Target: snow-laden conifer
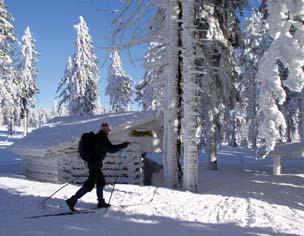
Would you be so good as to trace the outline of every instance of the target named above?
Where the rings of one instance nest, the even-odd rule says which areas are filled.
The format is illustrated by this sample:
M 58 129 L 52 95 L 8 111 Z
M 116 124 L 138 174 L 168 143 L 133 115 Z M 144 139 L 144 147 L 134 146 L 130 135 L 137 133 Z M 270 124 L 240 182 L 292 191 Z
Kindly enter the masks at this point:
M 166 56 L 165 47 L 161 41 L 151 42 L 148 48 L 148 51 L 145 56 L 145 66 L 144 64 L 146 70 L 144 74 L 143 78 L 136 86 L 136 97 L 135 101 L 139 102 L 142 106 L 144 110 L 148 110 L 163 109 L 163 93 L 164 83 L 165 77 L 164 79 L 165 72 L 164 74 L 166 64 L 165 57 Z M 161 40 L 160 36 L 158 40 Z
M 3 119 L 4 123 L 8 126 L 9 131 L 13 131 L 15 123 L 18 121 L 20 113 L 19 98 L 18 99 L 19 90 L 19 86 L 17 74 L 13 67 L 13 60 L 14 48 L 13 46 L 16 40 L 14 34 L 14 28 L 12 23 L 13 19 L 6 6 L 4 0 L 0 0 L 0 81 L 1 79 L 0 97 L 2 110 L 1 115 L 3 115 Z
M 16 70 L 12 69 L 10 70 L 12 70 L 9 76 L 4 77 L 3 85 L 1 87 L 1 103 L 3 119 L 5 125 L 7 125 L 9 131 L 12 132 L 14 131 L 16 125 L 18 125 L 20 121 L 21 110 L 20 105 L 20 96 L 21 92 L 20 87 L 19 76 Z
M 96 56 L 93 50 L 93 42 L 91 37 L 86 23 L 83 17 L 81 16 L 79 18 L 80 20 L 79 24 L 75 25 L 74 27 L 77 33 L 76 46 L 76 51 L 73 57 L 72 62 L 73 66 L 72 75 L 72 83 L 73 83 L 70 96 L 70 115 L 89 115 L 93 114 L 96 107 L 98 96 L 98 88 L 99 76 L 98 61 Z
M 242 87 L 241 91 L 243 104 L 245 107 L 249 132 L 249 139 L 253 148 L 256 148 L 257 144 L 258 127 L 257 100 L 257 85 L 256 76 L 258 68 L 258 64 L 260 59 L 265 51 L 269 46 L 272 40 L 270 36 L 267 31 L 267 25 L 265 21 L 265 17 L 257 10 L 255 10 L 250 17 L 246 22 L 246 26 L 244 30 L 244 42 L 243 49 L 240 61 L 242 66 L 243 78 Z
M 133 81 L 131 77 L 127 75 L 122 66 L 121 58 L 118 49 L 114 48 L 111 53 L 110 58 L 111 61 L 107 80 L 107 84 L 105 92 L 106 95 L 109 95 L 110 99 L 110 104 L 113 110 L 119 112 L 127 111 L 131 102 L 132 90 L 132 85 Z
M 198 153 L 196 133 L 199 129 L 195 120 L 196 115 L 195 106 L 200 103 L 196 100 L 196 91 L 203 98 L 208 98 L 204 101 L 207 107 L 205 115 L 210 113 L 210 117 L 206 118 L 210 123 L 207 128 L 209 133 L 205 136 L 210 138 L 209 153 L 213 152 L 211 161 L 216 164 L 216 140 L 214 139 L 216 132 L 214 128 L 221 104 L 232 105 L 235 98 L 235 88 L 233 80 L 237 77 L 236 67 L 233 50 L 240 42 L 238 24 L 235 14 L 236 9 L 244 4 L 247 0 L 234 2 L 226 1 L 201 1 L 195 0 L 191 1 L 170 0 L 166 1 L 153 1 L 156 7 L 161 6 L 166 10 L 163 16 L 156 11 L 155 17 L 161 17 L 154 22 L 159 22 L 158 27 L 149 27 L 150 33 L 139 33 L 140 39 L 132 37 L 128 45 L 132 45 L 135 42 L 166 42 L 161 46 L 165 46 L 165 59 L 168 65 L 165 65 L 163 101 L 164 127 L 163 151 L 164 175 L 166 185 L 175 188 L 180 187 L 182 179 L 182 167 L 187 168 L 187 173 L 184 179 L 185 188 L 197 192 L 197 167 Z M 118 24 L 116 32 L 124 33 L 129 26 L 135 28 L 136 33 L 141 23 L 134 22 L 141 19 L 142 15 L 150 9 L 150 5 L 141 4 L 136 8 L 141 14 L 132 11 L 132 4 L 136 2 L 131 0 L 126 3 L 124 9 L 115 20 Z M 186 138 L 188 146 L 184 152 L 184 167 L 181 159 L 182 143 Z M 145 80 L 139 86 L 141 90 L 146 87 L 151 91 Z M 164 40 L 159 41 L 155 40 L 155 35 L 163 37 Z M 209 13 L 203 13 L 204 3 L 208 8 Z M 189 35 L 183 39 L 183 30 Z M 185 118 L 183 123 L 189 125 L 181 125 L 181 117 Z M 163 35 L 158 31 L 164 27 Z M 197 32 L 197 38 L 194 38 L 194 32 Z M 185 93 L 188 95 L 193 92 L 187 99 Z M 201 45 L 195 45 L 199 40 Z M 185 108 L 190 113 L 186 114 Z M 185 41 L 190 38 L 191 42 Z M 193 22 L 198 25 L 193 26 Z M 203 20 L 197 18 L 205 18 Z
M 136 86 L 136 101 L 143 106 L 143 110 L 153 110 L 157 109 L 162 110 L 163 108 L 163 94 L 165 82 L 165 69 L 167 65 L 168 67 L 167 54 L 168 44 L 167 40 L 165 22 L 167 10 L 165 1 L 156 3 L 157 8 L 156 12 L 151 21 L 150 28 L 149 26 L 150 32 L 155 32 L 151 36 L 150 42 L 148 47 L 148 51 L 145 55 L 144 59 L 145 61 L 144 65 L 145 71 L 143 78 Z
M 278 106 L 283 104 L 286 98 L 286 94 L 282 86 L 284 85 L 293 91 L 299 92 L 303 89 L 304 81 L 303 59 L 304 57 L 304 32 L 303 19 L 304 1 L 295 1 L 283 0 L 281 1 L 269 0 L 264 2 L 266 7 L 267 21 L 269 25 L 269 32 L 273 40 L 270 46 L 261 59 L 259 63 L 259 68 L 257 78 L 260 84 L 260 88 L 259 101 L 260 111 L 263 115 L 263 120 L 259 130 L 259 135 L 265 139 L 266 143 L 267 151 L 272 151 L 277 140 L 280 136 L 280 129 L 285 130 L 286 124 L 284 117 Z M 279 62 L 288 69 L 288 76 L 285 81 L 281 81 L 279 69 Z
M 198 17 L 196 30 L 198 35 L 198 41 L 201 45 L 197 49 L 195 55 L 199 55 L 196 60 L 197 66 L 202 70 L 199 77 L 201 92 L 201 101 L 202 119 L 204 123 L 204 134 L 207 154 L 209 159 L 211 168 L 217 170 L 217 146 L 219 141 L 219 133 L 223 126 L 223 121 L 219 119 L 223 116 L 223 112 L 227 110 L 233 111 L 237 98 L 236 84 L 238 77 L 238 68 L 236 64 L 236 59 L 234 51 L 236 47 L 240 47 L 240 31 L 238 25 L 238 21 L 235 14 L 235 8 L 242 5 L 241 1 L 238 5 L 232 5 L 228 4 L 226 7 L 215 4 L 206 4 L 202 3 L 197 5 L 197 17 Z M 235 137 L 232 132 L 231 138 L 234 142 Z M 223 17 L 225 14 L 229 14 L 228 18 Z M 232 127 L 234 127 L 235 120 L 234 118 Z M 199 10 L 201 7 L 202 11 Z
M 36 67 L 37 61 L 36 57 L 38 54 L 35 47 L 35 40 L 33 37 L 29 27 L 27 27 L 22 38 L 21 43 L 21 51 L 19 60 L 17 66 L 18 73 L 20 86 L 20 97 L 21 115 L 24 120 L 24 131 L 25 135 L 27 134 L 28 124 L 28 116 L 29 112 L 35 105 L 36 100 L 35 95 L 39 92 L 38 87 L 36 82 L 37 72 Z
M 8 10 L 4 1 L 5 0 L 0 0 L 0 79 L 4 79 L 7 75 L 11 73 L 11 66 L 13 61 L 12 58 L 12 50 L 13 44 L 16 40 L 14 34 L 14 27 L 12 24 L 13 18 L 9 11 Z
M 58 84 L 58 88 L 56 93 L 58 94 L 57 96 L 59 100 L 58 107 L 57 106 L 58 111 L 57 111 L 59 114 L 66 113 L 67 110 L 69 114 L 73 113 L 70 110 L 71 94 L 73 93 L 73 79 L 72 74 L 73 70 L 73 66 L 71 57 L 68 57 L 68 61 L 65 68 L 64 75 L 61 79 Z

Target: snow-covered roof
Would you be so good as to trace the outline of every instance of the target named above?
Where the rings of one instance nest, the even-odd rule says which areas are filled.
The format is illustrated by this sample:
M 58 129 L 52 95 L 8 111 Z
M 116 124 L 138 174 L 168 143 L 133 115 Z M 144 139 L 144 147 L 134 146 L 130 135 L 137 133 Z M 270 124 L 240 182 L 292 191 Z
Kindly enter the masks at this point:
M 48 151 L 53 149 L 57 150 L 78 141 L 82 133 L 92 131 L 97 132 L 100 128 L 101 122 L 108 122 L 112 127 L 112 133 L 117 132 L 158 119 L 158 115 L 156 111 L 147 111 L 143 112 L 136 112 L 116 113 L 92 116 L 74 117 L 75 116 L 67 117 L 57 117 L 51 120 L 42 127 L 34 131 L 11 146 L 9 149 L 19 155 L 32 155 L 43 156 Z

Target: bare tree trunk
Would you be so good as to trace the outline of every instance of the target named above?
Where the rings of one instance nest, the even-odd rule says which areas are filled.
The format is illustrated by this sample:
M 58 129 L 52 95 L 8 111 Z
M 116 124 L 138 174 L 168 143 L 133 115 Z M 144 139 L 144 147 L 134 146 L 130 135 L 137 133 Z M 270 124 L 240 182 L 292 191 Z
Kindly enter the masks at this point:
M 168 51 L 168 61 L 170 62 L 167 68 L 167 76 L 165 84 L 165 88 L 166 94 L 164 110 L 164 148 L 163 146 L 164 154 L 164 172 L 166 185 L 169 187 L 176 188 L 180 186 L 179 173 L 181 171 L 180 162 L 180 95 L 181 71 L 180 67 L 181 65 L 181 57 L 180 53 L 181 43 L 180 27 L 181 17 L 180 0 L 168 0 L 167 16 L 168 18 L 168 44 L 169 42 Z
M 301 118 L 300 122 L 301 124 L 300 133 L 301 141 L 304 142 L 304 89 L 303 87 L 301 94 L 301 98 L 300 113 L 300 120 Z
M 291 126 L 290 122 L 292 122 L 290 120 L 286 120 L 286 140 L 287 142 L 291 142 L 292 141 L 291 136 Z
M 249 105 L 248 114 L 250 120 L 249 121 L 249 139 L 251 143 L 251 148 L 255 149 L 257 146 L 257 136 L 258 132 L 257 116 L 257 102 L 256 91 L 256 87 L 255 82 L 252 82 L 251 85 L 252 86 L 251 97 Z
M 183 3 L 183 19 L 184 25 L 183 43 L 184 41 L 183 50 L 183 64 L 184 68 L 183 73 L 184 77 L 183 78 L 184 105 L 183 114 L 183 130 L 184 152 L 184 189 L 194 192 L 198 192 L 198 147 L 196 134 L 198 130 L 198 119 L 199 115 L 198 108 L 199 105 L 198 98 L 196 71 L 194 45 L 193 41 L 195 40 L 194 19 L 194 0 L 185 0 Z
M 14 130 L 14 125 L 15 127 L 14 120 L 14 116 L 12 111 L 11 113 L 10 120 L 7 122 L 9 122 L 8 125 L 8 130 L 10 134 L 13 134 Z
M 208 99 L 207 100 L 208 108 L 207 117 L 207 129 L 206 146 L 206 150 L 210 165 L 211 170 L 217 170 L 217 149 L 216 144 L 217 146 L 216 135 L 216 123 L 215 125 L 216 119 L 216 115 L 213 107 L 212 106 L 212 99 L 210 98 Z
M 232 118 L 230 115 L 230 120 L 229 122 L 231 123 L 230 130 L 229 141 L 229 145 L 232 147 L 236 147 L 236 122 L 235 111 L 233 111 L 233 113 Z
M 24 120 L 24 136 L 27 135 L 28 131 L 28 111 L 25 111 Z

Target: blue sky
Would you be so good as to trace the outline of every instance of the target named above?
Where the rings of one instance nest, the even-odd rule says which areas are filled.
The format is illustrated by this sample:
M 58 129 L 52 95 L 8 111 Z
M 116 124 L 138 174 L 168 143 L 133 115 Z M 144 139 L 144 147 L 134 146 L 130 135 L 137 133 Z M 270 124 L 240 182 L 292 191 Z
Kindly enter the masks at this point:
M 29 26 L 36 40 L 36 44 L 37 50 L 40 54 L 37 65 L 38 75 L 37 80 L 40 91 L 37 107 L 44 108 L 50 108 L 53 104 L 56 93 L 58 82 L 63 75 L 68 56 L 73 56 L 75 49 L 76 32 L 72 26 L 79 22 L 79 16 L 83 16 L 90 30 L 95 46 L 95 52 L 100 62 L 100 73 L 101 77 L 99 89 L 102 105 L 108 105 L 108 98 L 104 94 L 105 83 L 108 71 L 108 64 L 105 64 L 108 58 L 109 50 L 104 48 L 110 45 L 110 38 L 112 15 L 111 11 L 107 11 L 121 8 L 120 0 L 6 0 L 7 7 L 14 17 L 14 23 L 16 35 L 20 41 L 26 27 Z M 144 55 L 147 46 L 141 46 L 131 50 L 131 54 L 135 62 L 135 66 L 131 63 L 127 52 L 122 52 L 122 61 L 125 71 L 137 81 L 141 79 L 143 74 L 142 61 L 136 61 Z M 261 0 L 252 0 L 249 9 L 258 5 Z M 249 12 L 247 11 L 244 16 L 248 16 Z M 139 107 L 134 104 L 133 109 Z
M 36 40 L 36 46 L 39 53 L 37 68 L 38 72 L 37 82 L 40 90 L 38 97 L 39 101 L 37 107 L 44 108 L 50 108 L 53 104 L 58 82 L 63 75 L 68 56 L 72 56 L 75 50 L 76 32 L 72 26 L 79 22 L 79 16 L 83 16 L 90 30 L 91 35 L 95 44 L 95 52 L 100 62 L 100 69 L 101 73 L 100 88 L 101 103 L 108 105 L 108 99 L 104 94 L 105 83 L 108 71 L 108 64 L 103 64 L 107 59 L 109 49 L 102 48 L 110 44 L 109 37 L 111 30 L 112 13 L 104 9 L 120 9 L 120 1 L 116 0 L 20 0 L 6 0 L 7 7 L 13 16 L 16 35 L 20 41 L 26 27 L 29 26 Z M 122 59 L 123 65 L 127 73 L 137 81 L 141 79 L 143 72 L 141 65 L 142 61 L 136 61 L 136 67 L 130 62 L 128 53 L 122 51 Z M 135 59 L 143 56 L 146 47 L 142 46 L 132 50 L 132 57 Z

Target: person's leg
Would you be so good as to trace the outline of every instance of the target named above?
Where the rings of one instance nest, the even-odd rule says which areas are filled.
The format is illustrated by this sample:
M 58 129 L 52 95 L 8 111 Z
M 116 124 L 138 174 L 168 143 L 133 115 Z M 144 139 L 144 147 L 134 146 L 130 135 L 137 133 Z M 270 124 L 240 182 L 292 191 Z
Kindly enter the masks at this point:
M 66 200 L 66 202 L 70 209 L 73 211 L 75 210 L 74 207 L 78 200 L 79 199 L 85 195 L 87 193 L 91 191 L 94 187 L 97 175 L 98 175 L 98 171 L 97 171 L 94 169 L 90 170 L 89 171 L 89 175 L 88 179 L 84 182 L 83 186 L 70 198 Z
M 106 184 L 105 178 L 101 170 L 100 169 L 98 176 L 96 180 L 96 189 L 97 197 L 98 201 L 97 208 L 109 207 L 111 205 L 106 203 L 105 202 L 103 195 L 103 189 Z

